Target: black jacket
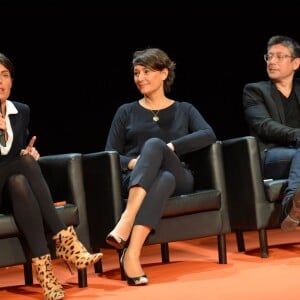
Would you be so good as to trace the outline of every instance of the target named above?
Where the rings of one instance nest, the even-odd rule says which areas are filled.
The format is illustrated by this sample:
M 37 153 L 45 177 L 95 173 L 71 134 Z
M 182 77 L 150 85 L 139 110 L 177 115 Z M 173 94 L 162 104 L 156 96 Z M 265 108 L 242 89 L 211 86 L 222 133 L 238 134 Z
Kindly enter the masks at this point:
M 277 146 L 287 146 L 295 144 L 297 137 L 300 137 L 300 128 L 294 128 L 287 126 L 284 113 L 284 109 L 281 101 L 280 94 L 272 81 L 261 81 L 259 82 L 246 84 L 243 90 L 243 103 L 246 120 L 249 126 L 250 134 L 258 138 L 261 152 L 262 159 L 264 158 L 264 154 L 267 149 Z M 293 84 L 299 107 L 300 107 L 300 79 L 294 79 Z

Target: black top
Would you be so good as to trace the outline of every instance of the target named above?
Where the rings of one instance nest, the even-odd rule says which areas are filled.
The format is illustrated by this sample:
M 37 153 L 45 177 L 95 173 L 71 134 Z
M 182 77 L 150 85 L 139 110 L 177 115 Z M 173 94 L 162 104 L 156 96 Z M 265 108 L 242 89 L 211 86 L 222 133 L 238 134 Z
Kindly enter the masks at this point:
M 285 97 L 280 91 L 278 91 L 280 94 L 284 110 L 286 122 L 286 125 L 293 128 L 300 128 L 300 111 L 299 106 L 296 95 L 294 91 L 294 89 L 292 89 L 292 91 L 289 97 Z
M 216 141 L 216 137 L 213 130 L 200 113 L 193 105 L 187 102 L 180 102 L 176 101 L 168 107 L 158 111 L 159 121 L 155 122 L 153 119 L 153 112 L 141 106 L 137 100 L 133 102 L 124 104 L 119 107 L 113 119 L 111 127 L 109 132 L 105 150 L 112 150 L 116 151 L 120 154 L 121 166 L 123 171 L 127 170 L 129 161 L 138 156 L 145 141 L 150 138 L 155 137 L 160 138 L 167 143 L 172 142 L 179 157 L 185 154 L 205 147 Z

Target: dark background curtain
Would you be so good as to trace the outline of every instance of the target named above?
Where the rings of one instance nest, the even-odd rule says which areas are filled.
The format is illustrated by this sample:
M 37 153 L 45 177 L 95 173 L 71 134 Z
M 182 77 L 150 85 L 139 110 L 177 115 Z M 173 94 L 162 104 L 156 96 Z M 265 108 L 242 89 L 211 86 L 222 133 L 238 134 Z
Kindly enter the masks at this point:
M 242 89 L 245 83 L 267 79 L 263 55 L 266 51 L 266 43 L 270 36 L 279 34 L 292 36 L 300 42 L 299 17 L 299 8 L 286 3 L 275 7 L 262 7 L 249 1 L 238 7 L 218 6 L 210 2 L 211 8 L 200 9 L 200 4 L 189 4 L 187 1 L 175 4 L 147 2 L 131 4 L 111 2 L 107 4 L 95 1 L 43 1 L 39 4 L 29 1 L 0 1 L 1 17 L 0 51 L 7 55 L 15 63 L 16 73 L 13 89 L 10 99 L 28 103 L 31 108 L 31 134 L 38 137 L 36 145 L 42 155 L 69 152 L 80 152 L 84 153 L 103 150 L 112 118 L 118 106 L 123 103 L 139 99 L 140 95 L 134 86 L 131 65 L 132 52 L 147 47 L 158 47 L 166 51 L 176 63 L 176 77 L 170 97 L 177 100 L 192 102 L 201 112 L 214 129 L 219 140 L 248 134 L 242 108 Z

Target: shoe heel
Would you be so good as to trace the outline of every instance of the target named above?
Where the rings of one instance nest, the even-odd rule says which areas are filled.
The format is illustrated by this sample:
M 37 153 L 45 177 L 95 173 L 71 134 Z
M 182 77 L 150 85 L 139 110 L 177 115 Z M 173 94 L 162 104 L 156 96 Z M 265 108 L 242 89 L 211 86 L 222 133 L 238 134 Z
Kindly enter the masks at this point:
M 68 269 L 72 276 L 73 274 L 74 276 L 74 271 L 73 271 L 70 263 L 66 261 L 64 261 Z
M 124 269 L 124 258 L 125 252 L 127 248 L 122 249 L 124 250 L 117 250 L 120 258 L 119 263 L 120 261 L 120 265 L 121 279 L 122 281 L 126 281 L 127 280 L 127 276 Z

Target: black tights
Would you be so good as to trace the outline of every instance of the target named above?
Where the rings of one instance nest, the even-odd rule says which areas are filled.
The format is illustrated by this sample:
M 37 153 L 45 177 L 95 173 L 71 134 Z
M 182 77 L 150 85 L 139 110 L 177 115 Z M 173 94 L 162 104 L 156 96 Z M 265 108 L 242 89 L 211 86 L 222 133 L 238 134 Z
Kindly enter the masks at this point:
M 53 204 L 52 198 L 47 184 L 43 176 L 38 163 L 29 155 L 25 155 L 16 158 L 12 161 L 1 166 L 0 171 L 0 183 L 1 191 L 5 190 L 5 192 L 0 194 L 3 198 L 3 208 L 12 212 L 16 223 L 19 229 L 23 234 L 31 250 L 33 258 L 39 256 L 49 253 L 47 242 L 45 235 L 45 224 L 53 235 L 66 228 L 65 224 L 61 221 Z

